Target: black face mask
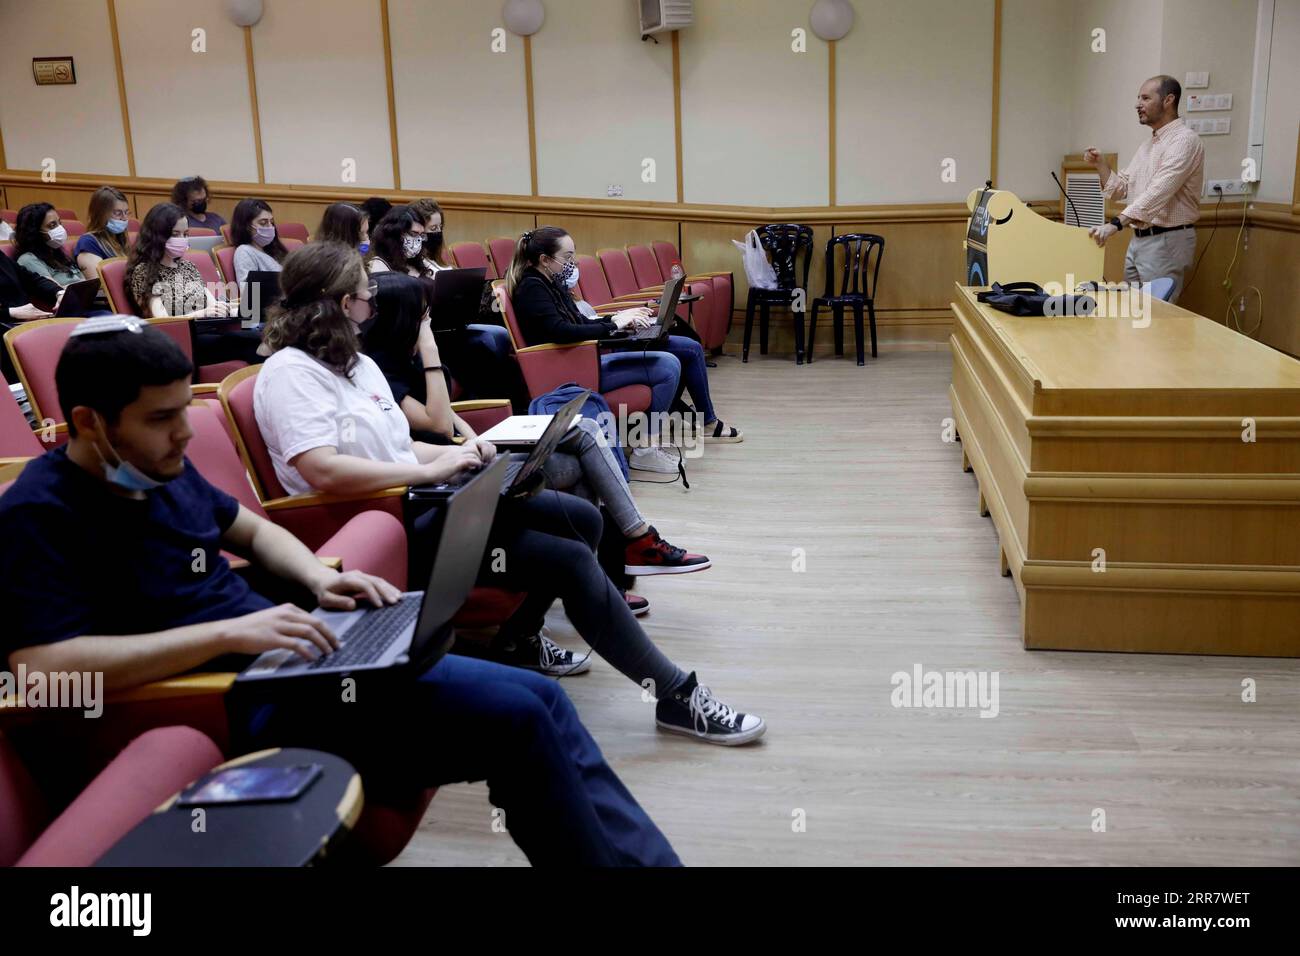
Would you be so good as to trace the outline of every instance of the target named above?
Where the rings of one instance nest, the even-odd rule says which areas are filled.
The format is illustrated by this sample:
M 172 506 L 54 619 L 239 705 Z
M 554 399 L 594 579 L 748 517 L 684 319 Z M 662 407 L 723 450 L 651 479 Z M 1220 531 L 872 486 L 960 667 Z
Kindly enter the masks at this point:
M 426 254 L 431 258 L 436 259 L 443 246 L 443 236 L 441 232 L 426 232 L 425 245 Z
M 207 207 L 207 200 L 202 200 L 192 203 L 190 206 L 191 211 L 202 216 L 205 212 Z

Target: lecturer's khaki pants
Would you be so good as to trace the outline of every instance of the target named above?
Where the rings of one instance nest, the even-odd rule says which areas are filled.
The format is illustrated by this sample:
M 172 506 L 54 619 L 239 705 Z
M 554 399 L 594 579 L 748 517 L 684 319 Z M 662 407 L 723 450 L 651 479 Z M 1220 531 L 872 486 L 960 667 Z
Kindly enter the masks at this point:
M 1177 302 L 1193 262 L 1196 248 L 1196 229 L 1184 229 L 1141 238 L 1136 236 L 1130 242 L 1126 255 L 1124 277 L 1130 284 L 1138 282 L 1148 283 L 1162 277 L 1169 277 L 1175 281 L 1170 301 Z

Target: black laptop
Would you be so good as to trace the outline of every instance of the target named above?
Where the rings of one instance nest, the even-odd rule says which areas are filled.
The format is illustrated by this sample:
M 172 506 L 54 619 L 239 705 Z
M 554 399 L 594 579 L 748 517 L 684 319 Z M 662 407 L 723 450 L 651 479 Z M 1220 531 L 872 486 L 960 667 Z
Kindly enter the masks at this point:
M 644 329 L 628 329 L 616 331 L 613 335 L 599 340 L 601 345 L 633 345 L 644 347 L 657 342 L 666 337 L 671 326 L 678 304 L 685 277 L 679 276 L 667 282 L 659 300 L 659 309 L 653 324 Z
M 53 315 L 57 318 L 83 317 L 96 310 L 94 302 L 101 289 L 100 279 L 90 279 L 71 283 L 64 288 L 63 295 L 58 308 Z
M 570 430 L 574 419 L 590 395 L 590 390 L 584 390 L 555 413 L 529 454 L 525 455 L 521 453 L 501 455 L 493 462 L 493 466 L 503 460 L 507 462 L 500 493 L 502 497 L 527 496 L 540 486 L 540 471 L 545 462 Z M 472 480 L 476 472 L 465 472 L 446 482 L 435 485 L 412 486 L 409 490 L 410 497 L 418 499 L 439 499 L 452 495 L 467 481 Z
M 434 332 L 460 331 L 478 319 L 486 275 L 485 268 L 455 268 L 439 270 L 433 275 L 430 302 L 431 327 Z
M 454 644 L 454 632 L 448 624 L 464 603 L 477 579 L 508 465 L 503 458 L 471 476 L 446 503 L 446 513 L 427 587 L 423 592 L 405 592 L 397 604 L 380 608 L 365 606 L 352 611 L 330 611 L 318 609 L 312 614 L 326 622 L 340 641 L 339 649 L 310 662 L 290 650 L 278 649 L 261 654 L 236 680 L 245 682 L 384 669 L 412 665 L 422 672 L 438 661 Z

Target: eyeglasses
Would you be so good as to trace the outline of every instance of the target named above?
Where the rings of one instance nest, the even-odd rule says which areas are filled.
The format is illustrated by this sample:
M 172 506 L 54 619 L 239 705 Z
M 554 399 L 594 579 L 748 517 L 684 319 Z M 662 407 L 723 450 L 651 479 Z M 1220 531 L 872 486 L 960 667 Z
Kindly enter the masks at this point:
M 378 283 L 375 281 L 371 281 L 368 285 L 366 299 L 367 301 L 377 296 L 378 290 Z

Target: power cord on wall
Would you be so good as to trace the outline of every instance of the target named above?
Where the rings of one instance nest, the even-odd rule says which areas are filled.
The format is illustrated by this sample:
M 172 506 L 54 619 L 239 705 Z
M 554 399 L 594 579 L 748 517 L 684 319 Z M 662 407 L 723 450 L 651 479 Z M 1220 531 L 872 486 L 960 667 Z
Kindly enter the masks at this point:
M 1226 324 L 1230 324 L 1236 331 L 1253 338 L 1260 331 L 1263 321 L 1263 302 L 1262 293 L 1257 286 L 1248 286 L 1243 291 L 1237 304 L 1233 303 L 1232 275 L 1241 253 L 1242 240 L 1245 232 L 1249 202 L 1249 192 L 1243 198 L 1242 217 L 1234 247 L 1233 256 L 1226 270 L 1222 285 L 1228 299 L 1224 317 Z M 1255 326 L 1248 331 L 1241 326 L 1241 319 L 1246 310 L 1247 294 L 1252 291 L 1256 294 L 1259 304 L 1259 316 Z

